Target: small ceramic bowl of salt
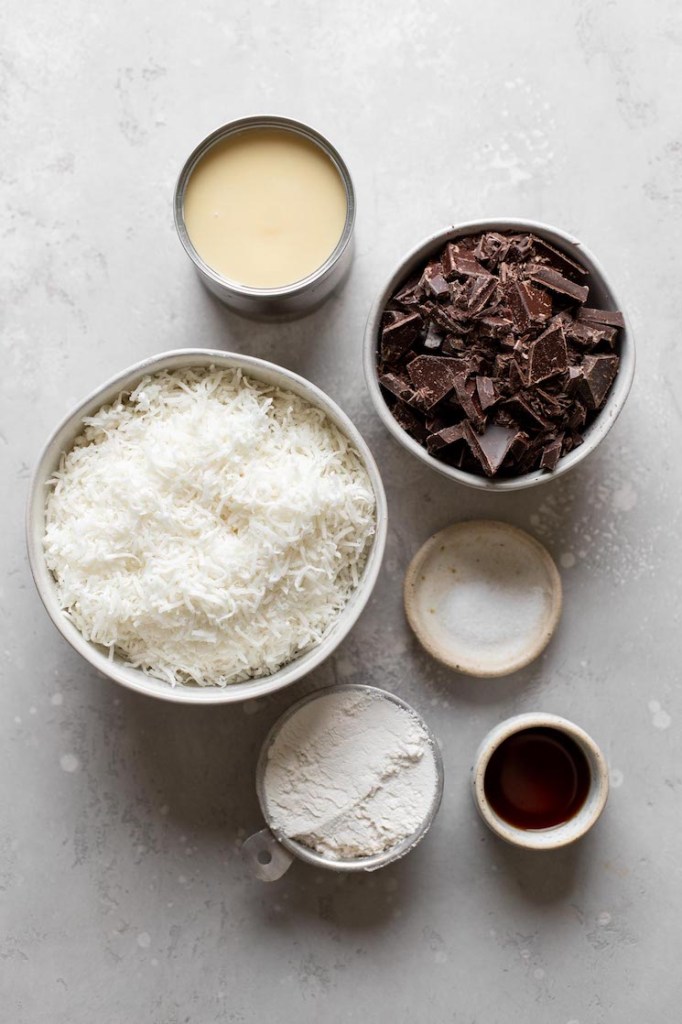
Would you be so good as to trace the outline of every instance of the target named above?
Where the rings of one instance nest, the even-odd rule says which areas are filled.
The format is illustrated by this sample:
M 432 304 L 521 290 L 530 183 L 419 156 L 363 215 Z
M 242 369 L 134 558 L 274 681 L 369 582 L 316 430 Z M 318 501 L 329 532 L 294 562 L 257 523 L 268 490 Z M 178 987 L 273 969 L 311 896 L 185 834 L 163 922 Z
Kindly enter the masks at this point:
M 407 618 L 422 646 L 435 658 L 459 672 L 480 677 L 504 676 L 523 668 L 540 655 L 553 635 L 559 620 L 562 604 L 561 579 L 555 563 L 545 548 L 529 534 L 503 522 L 479 520 L 457 523 L 432 536 L 416 553 L 406 572 L 404 595 Z

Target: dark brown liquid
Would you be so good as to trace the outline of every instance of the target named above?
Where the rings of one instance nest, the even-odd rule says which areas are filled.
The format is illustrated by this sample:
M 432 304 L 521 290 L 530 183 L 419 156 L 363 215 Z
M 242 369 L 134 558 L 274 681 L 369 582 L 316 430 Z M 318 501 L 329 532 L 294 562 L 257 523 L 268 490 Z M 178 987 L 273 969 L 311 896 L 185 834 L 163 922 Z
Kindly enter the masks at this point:
M 487 767 L 484 782 L 485 794 L 489 803 L 498 816 L 515 827 L 530 830 L 543 829 L 558 825 L 572 818 L 584 804 L 590 787 L 591 773 L 586 757 L 575 741 L 560 731 L 550 728 L 539 727 L 521 731 L 504 740 L 492 755 Z

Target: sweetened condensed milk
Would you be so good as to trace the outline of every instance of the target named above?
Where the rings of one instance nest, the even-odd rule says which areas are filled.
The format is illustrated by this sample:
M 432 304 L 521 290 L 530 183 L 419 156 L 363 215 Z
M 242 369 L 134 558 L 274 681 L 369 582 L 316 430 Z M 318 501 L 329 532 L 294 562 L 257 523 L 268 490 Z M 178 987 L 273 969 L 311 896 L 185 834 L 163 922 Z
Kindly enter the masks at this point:
M 211 147 L 199 160 L 189 176 L 184 196 L 184 220 L 190 241 L 201 259 L 222 277 L 248 288 L 265 289 L 281 288 L 308 277 L 325 263 L 341 239 L 348 211 L 346 189 L 336 166 L 321 148 L 300 134 L 279 128 L 255 128 L 226 137 Z

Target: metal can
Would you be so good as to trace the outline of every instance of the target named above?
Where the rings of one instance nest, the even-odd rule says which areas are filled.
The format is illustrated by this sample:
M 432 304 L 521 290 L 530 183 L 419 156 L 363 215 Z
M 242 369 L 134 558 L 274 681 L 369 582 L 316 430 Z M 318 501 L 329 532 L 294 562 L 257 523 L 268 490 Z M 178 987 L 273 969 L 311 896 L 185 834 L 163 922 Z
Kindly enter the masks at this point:
M 273 116 L 252 116 L 232 121 L 215 130 L 196 147 L 183 166 L 175 188 L 173 203 L 175 224 L 179 237 L 203 284 L 232 310 L 244 316 L 265 320 L 285 320 L 298 318 L 311 312 L 324 302 L 345 279 L 351 265 L 356 202 L 352 181 L 345 163 L 330 142 L 314 129 L 297 120 Z M 285 286 L 273 288 L 256 288 L 243 285 L 224 277 L 204 261 L 191 242 L 184 219 L 184 199 L 188 183 L 196 166 L 212 147 L 228 138 L 255 129 L 276 129 L 286 131 L 302 137 L 321 149 L 337 170 L 346 193 L 346 217 L 341 236 L 336 246 L 324 263 L 308 276 Z

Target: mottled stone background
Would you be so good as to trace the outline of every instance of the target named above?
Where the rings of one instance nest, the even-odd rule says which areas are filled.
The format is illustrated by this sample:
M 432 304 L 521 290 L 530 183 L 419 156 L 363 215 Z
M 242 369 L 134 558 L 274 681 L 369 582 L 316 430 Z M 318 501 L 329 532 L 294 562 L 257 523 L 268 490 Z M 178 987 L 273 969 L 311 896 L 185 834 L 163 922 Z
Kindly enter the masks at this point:
M 3 470 L 0 833 L 0 1018 L 8 1024 L 209 1024 L 213 1022 L 455 1022 L 459 1024 L 667 1024 L 679 1018 L 682 810 L 680 651 L 680 303 L 682 18 L 679 3 L 431 0 L 191 3 L 10 0 L 2 9 L 2 344 L 0 452 Z M 167 707 L 124 691 L 93 673 L 58 636 L 39 603 L 27 569 L 22 522 L 29 472 L 48 433 L 74 402 L 108 376 L 144 356 L 187 344 L 239 350 L 276 360 L 319 383 L 353 416 L 374 450 L 388 489 L 391 528 L 386 560 L 373 601 L 343 648 L 305 683 L 270 700 L 224 708 Z M 364 323 L 372 297 L 404 250 L 447 222 L 490 215 L 529 216 L 567 228 L 597 252 L 627 303 L 639 346 L 638 375 L 629 405 L 602 449 L 573 475 L 529 493 L 489 498 L 450 484 L 405 456 L 382 431 L 364 388 L 360 358 Z M 260 824 L 252 777 L 259 744 L 278 713 L 305 690 L 334 680 L 373 681 L 413 701 L 442 739 L 447 779 L 443 809 L 429 838 L 408 860 L 367 878 L 321 874 L 300 864 L 270 888 L 248 878 L 238 856 L 241 839 Z M 170 195 L 181 164 L 193 145 L 219 123 L 250 112 L 273 112 L 305 119 L 332 137 L 352 168 L 359 200 L 357 260 L 347 289 L 311 319 L 283 327 L 238 321 L 201 289 L 173 232 Z M 402 619 L 400 585 L 410 553 L 433 531 L 466 516 L 493 516 L 528 528 L 545 541 L 562 567 L 567 603 L 558 635 L 539 662 L 508 680 L 471 681 L 440 668 L 418 649 Z M 551 856 L 530 856 L 501 845 L 477 821 L 466 786 L 473 751 L 487 728 L 510 713 L 539 708 L 568 715 L 593 733 L 610 759 L 613 789 L 606 815 L 579 847 Z

